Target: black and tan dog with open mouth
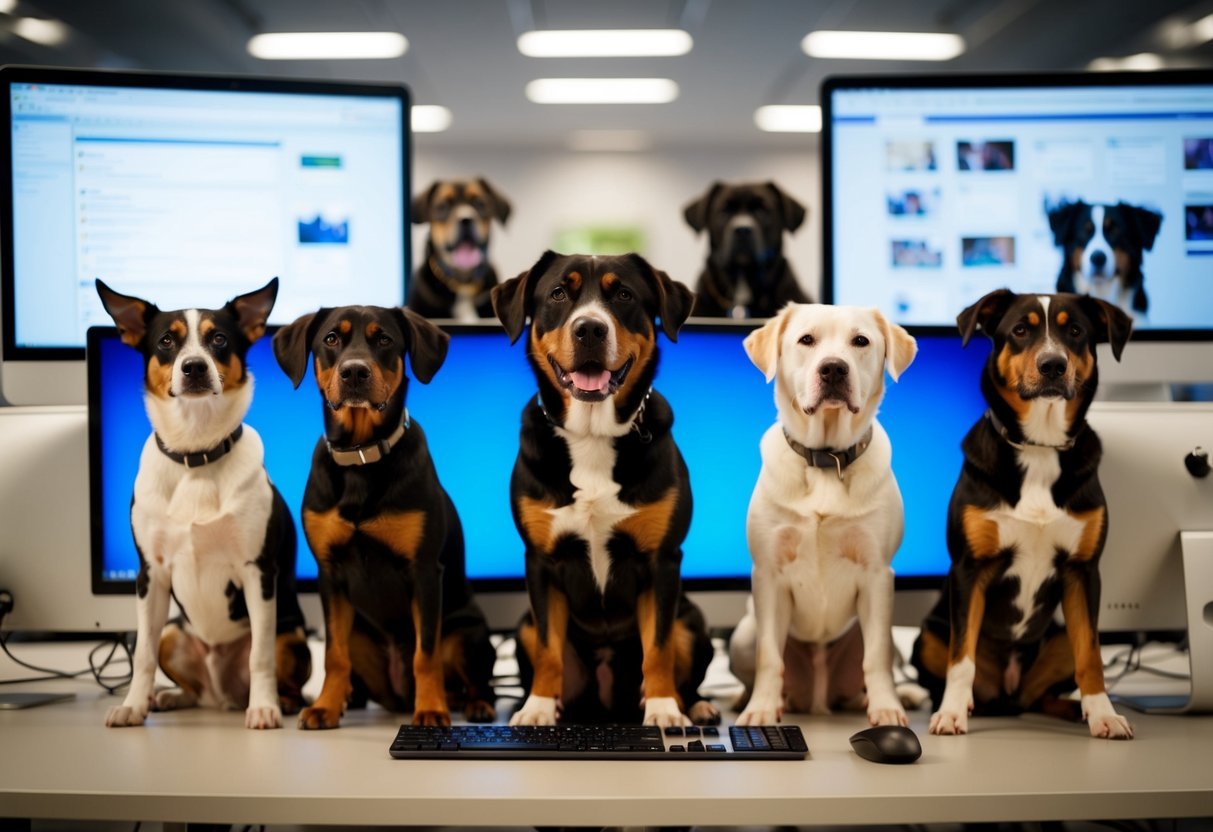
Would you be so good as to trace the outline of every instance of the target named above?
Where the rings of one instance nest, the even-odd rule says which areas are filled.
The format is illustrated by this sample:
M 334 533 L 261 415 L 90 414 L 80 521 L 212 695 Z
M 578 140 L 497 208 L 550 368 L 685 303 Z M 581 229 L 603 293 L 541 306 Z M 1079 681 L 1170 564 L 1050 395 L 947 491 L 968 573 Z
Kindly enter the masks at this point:
M 524 542 L 530 611 L 520 626 L 518 657 L 527 698 L 511 719 L 512 724 L 552 725 L 560 718 L 570 721 L 642 722 L 662 726 L 718 722 L 720 713 L 697 692 L 713 654 L 702 614 L 680 590 L 681 546 L 690 525 L 692 505 L 688 471 L 671 433 L 673 415 L 670 404 L 652 387 L 658 365 L 657 327 L 673 342 L 691 309 L 693 294 L 635 254 L 619 256 L 560 255 L 549 251 L 529 270 L 493 290 L 494 307 L 512 342 L 520 338 L 531 319 L 526 351 L 540 390 L 523 409 L 519 451 L 509 493 L 515 521 Z

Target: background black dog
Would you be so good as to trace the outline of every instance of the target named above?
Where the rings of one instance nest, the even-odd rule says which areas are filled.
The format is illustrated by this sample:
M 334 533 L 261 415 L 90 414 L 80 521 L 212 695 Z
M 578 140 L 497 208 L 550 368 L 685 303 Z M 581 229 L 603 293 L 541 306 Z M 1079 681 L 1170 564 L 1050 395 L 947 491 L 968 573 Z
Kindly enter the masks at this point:
M 1143 252 L 1152 249 L 1161 226 L 1163 215 L 1148 209 L 1121 202 L 1114 205 L 1094 205 L 1081 201 L 1071 203 L 1065 201 L 1046 211 L 1055 244 L 1063 250 L 1063 259 L 1056 287 L 1058 292 L 1088 294 L 1115 304 L 1131 315 L 1136 312 L 1144 315 L 1149 310 L 1142 269 Z
M 427 318 L 456 318 L 462 320 L 493 317 L 490 291 L 498 282 L 498 276 L 487 255 L 492 220 L 505 224 L 511 213 L 511 204 L 484 177 L 470 180 L 439 180 L 413 199 L 411 210 L 413 224 L 430 223 L 424 261 L 416 269 L 409 287 L 407 306 Z
M 765 318 L 773 315 L 789 302 L 810 302 L 782 252 L 783 233 L 798 230 L 806 217 L 806 209 L 772 182 L 726 184 L 717 181 L 700 197 L 684 208 L 685 221 L 697 232 L 708 230 L 710 247 L 707 261 L 696 285 L 696 297 L 693 314 L 697 316 Z

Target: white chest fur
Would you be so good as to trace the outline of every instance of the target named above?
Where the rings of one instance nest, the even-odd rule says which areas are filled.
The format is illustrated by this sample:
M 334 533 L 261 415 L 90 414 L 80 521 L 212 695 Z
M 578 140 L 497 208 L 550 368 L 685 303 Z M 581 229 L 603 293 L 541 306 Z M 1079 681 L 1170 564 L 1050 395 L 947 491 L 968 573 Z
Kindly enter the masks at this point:
M 556 432 L 567 443 L 571 463 L 570 481 L 574 489 L 572 504 L 551 510 L 553 541 L 564 534 L 572 534 L 586 540 L 592 573 L 599 589 L 604 591 L 609 577 L 610 557 L 607 546 L 615 525 L 635 512 L 634 508 L 619 500 L 620 485 L 613 479 L 616 456 L 614 440 L 628 432 L 632 425 L 615 422 L 613 404 L 609 400 L 598 405 L 572 401 L 566 420 L 567 428 L 557 428 Z

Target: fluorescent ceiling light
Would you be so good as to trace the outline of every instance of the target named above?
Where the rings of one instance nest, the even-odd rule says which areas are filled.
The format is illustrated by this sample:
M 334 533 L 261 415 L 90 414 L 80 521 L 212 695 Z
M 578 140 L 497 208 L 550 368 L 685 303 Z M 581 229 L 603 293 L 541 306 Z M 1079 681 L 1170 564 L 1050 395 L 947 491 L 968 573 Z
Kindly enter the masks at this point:
M 66 24 L 58 20 L 27 17 L 17 18 L 11 27 L 11 31 L 26 40 L 45 46 L 55 46 L 65 41 L 68 35 L 69 30 Z
M 266 60 L 287 60 L 388 59 L 400 57 L 407 51 L 408 42 L 404 35 L 396 32 L 281 32 L 256 35 L 249 40 L 247 47 L 249 53 L 255 57 Z
M 822 128 L 822 112 L 820 106 L 814 105 L 768 105 L 757 108 L 754 115 L 755 124 L 761 129 L 768 132 L 802 132 L 813 133 L 820 132 Z
M 573 131 L 569 137 L 569 146 L 571 150 L 589 152 L 638 152 L 650 148 L 652 143 L 648 134 L 641 130 L 618 129 L 587 129 Z
M 542 30 L 525 32 L 517 38 L 519 52 L 528 57 L 643 57 L 684 55 L 692 50 L 693 40 L 690 34 L 680 29 L 601 30 Z
M 678 86 L 673 80 L 662 78 L 540 78 L 526 84 L 525 94 L 532 102 L 546 104 L 608 104 L 631 103 L 667 103 L 677 98 L 679 90 Z
M 1191 44 L 1196 45 L 1205 43 L 1213 40 L 1213 14 L 1208 15 L 1199 19 L 1188 26 L 1188 30 Z
M 811 57 L 847 59 L 944 61 L 952 59 L 963 53 L 965 48 L 964 40 L 956 34 L 937 33 L 882 32 L 821 30 L 811 32 L 804 37 L 801 44 L 802 50 Z
M 452 114 L 448 108 L 438 105 L 412 105 L 411 110 L 411 127 L 414 132 L 423 133 L 433 133 L 442 132 L 449 128 L 452 120 Z
M 11 14 L 17 7 L 18 0 L 0 0 L 0 14 Z
M 1144 52 L 1119 58 L 1113 57 L 1105 57 L 1096 59 L 1090 62 L 1088 69 L 1095 71 L 1150 71 L 1159 70 L 1165 68 L 1165 62 L 1158 54 Z

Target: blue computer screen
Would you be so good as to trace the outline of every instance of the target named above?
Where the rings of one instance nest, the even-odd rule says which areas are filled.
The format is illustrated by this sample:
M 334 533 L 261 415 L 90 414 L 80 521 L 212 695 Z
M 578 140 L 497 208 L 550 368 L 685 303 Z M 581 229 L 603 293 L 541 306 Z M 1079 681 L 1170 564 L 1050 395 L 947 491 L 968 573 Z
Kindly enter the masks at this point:
M 691 529 L 684 546 L 684 579 L 748 579 L 751 564 L 745 542 L 745 517 L 760 467 L 758 440 L 775 419 L 773 390 L 741 349 L 747 327 L 691 326 L 672 344 L 662 337 L 661 363 L 656 384 L 675 410 L 674 435 L 690 471 L 694 508 Z M 517 450 L 520 413 L 537 390 L 521 343 L 511 347 L 504 333 L 490 328 L 454 331 L 447 360 L 429 385 L 410 382 L 409 413 L 425 429 L 440 478 L 460 513 L 466 536 L 468 574 L 474 579 L 521 579 L 524 573 L 523 549 L 510 513 L 508 487 Z M 947 504 L 961 464 L 959 441 L 984 409 L 979 387 L 980 368 L 989 350 L 984 338 L 962 350 L 957 336 L 921 336 L 919 356 L 898 383 L 889 382 L 880 417 L 893 442 L 893 465 L 906 508 L 906 534 L 893 566 L 899 576 L 936 576 L 948 569 L 944 530 Z M 129 526 L 129 507 L 140 451 L 150 432 L 142 400 L 142 362 L 138 353 L 120 342 L 111 330 L 98 330 L 93 335 L 90 377 L 96 379 L 91 417 L 99 422 L 100 446 L 94 488 L 99 489 L 102 580 L 131 580 L 139 567 Z M 254 345 L 247 362 L 256 379 L 255 397 L 247 421 L 264 439 L 267 469 L 298 521 L 312 450 L 322 430 L 322 404 L 310 376 L 296 391 L 277 366 L 267 337 Z M 314 578 L 317 569 L 300 532 L 299 577 Z

